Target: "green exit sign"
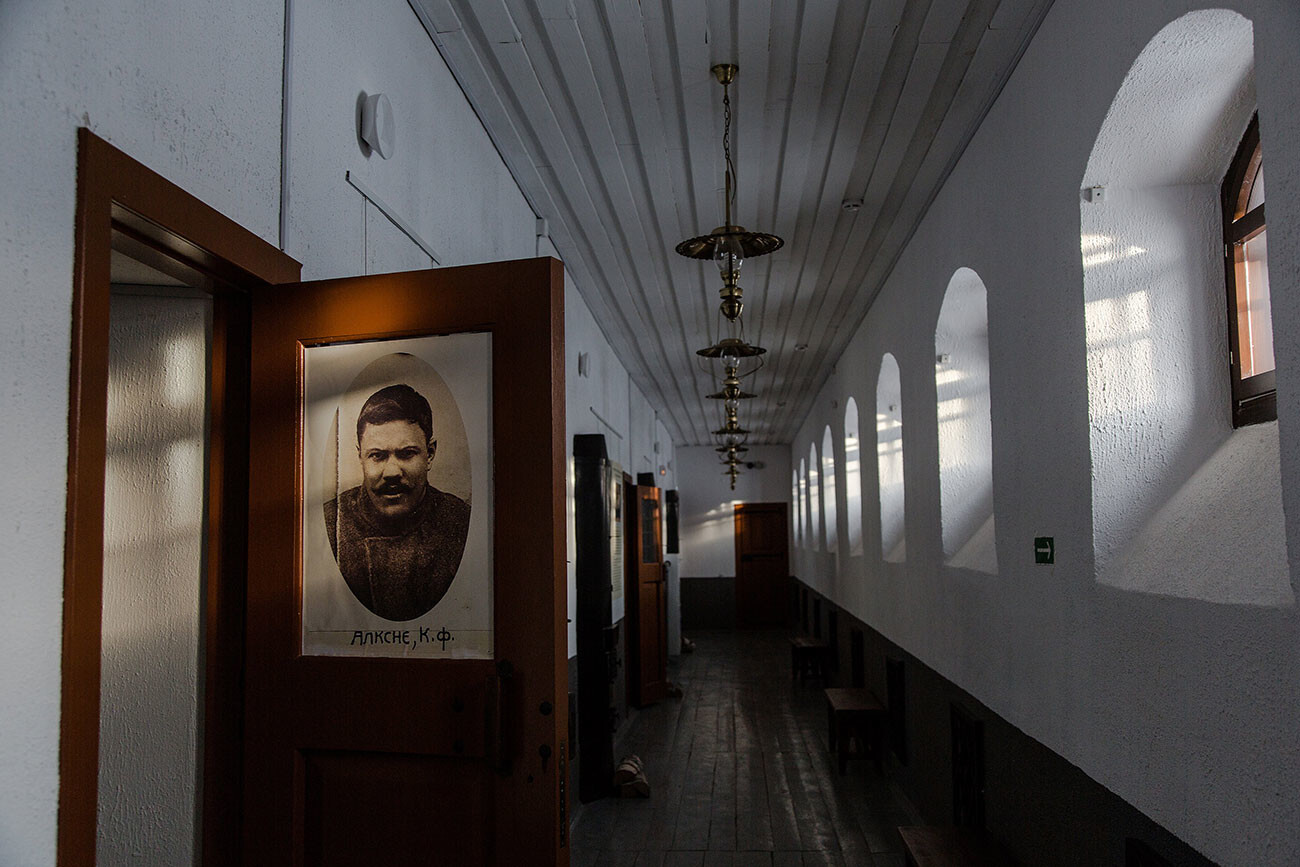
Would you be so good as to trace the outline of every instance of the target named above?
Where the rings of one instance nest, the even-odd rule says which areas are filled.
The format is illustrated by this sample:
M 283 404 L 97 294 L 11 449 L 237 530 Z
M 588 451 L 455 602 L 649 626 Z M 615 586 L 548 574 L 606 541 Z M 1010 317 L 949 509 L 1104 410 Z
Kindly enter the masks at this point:
M 1054 564 L 1054 537 L 1035 537 L 1034 544 L 1034 549 L 1035 563 L 1040 564 Z

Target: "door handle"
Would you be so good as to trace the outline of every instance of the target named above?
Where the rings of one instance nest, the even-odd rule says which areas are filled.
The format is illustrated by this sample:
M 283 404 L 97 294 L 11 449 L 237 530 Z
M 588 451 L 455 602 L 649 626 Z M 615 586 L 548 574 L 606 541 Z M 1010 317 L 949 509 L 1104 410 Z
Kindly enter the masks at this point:
M 511 762 L 505 738 L 503 721 L 504 703 L 503 694 L 513 673 L 512 664 L 505 660 L 499 660 L 496 664 L 494 672 L 486 677 L 484 706 L 485 738 L 485 751 L 487 762 L 491 768 L 501 774 L 509 774 Z

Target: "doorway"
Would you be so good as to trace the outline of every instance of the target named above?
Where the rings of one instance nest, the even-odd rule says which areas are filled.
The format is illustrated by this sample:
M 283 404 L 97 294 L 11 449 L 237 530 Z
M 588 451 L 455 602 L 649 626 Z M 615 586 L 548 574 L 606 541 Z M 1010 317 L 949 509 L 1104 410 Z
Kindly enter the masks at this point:
M 788 621 L 789 580 L 787 512 L 785 503 L 739 503 L 735 507 L 736 620 L 740 628 L 782 625 Z
M 83 129 L 80 136 L 69 431 L 69 488 L 65 566 L 58 864 L 96 864 L 101 703 L 107 619 L 105 530 L 110 412 L 111 309 L 131 306 L 111 295 L 113 251 L 168 274 L 211 295 L 211 343 L 190 356 L 207 358 L 206 426 L 192 417 L 184 435 L 195 470 L 178 483 L 200 528 L 189 536 L 189 564 L 201 563 L 201 585 L 182 603 L 191 620 L 179 637 L 190 672 L 190 691 L 159 701 L 185 706 L 172 747 L 202 756 L 164 761 L 182 776 L 176 835 L 193 838 L 194 862 L 350 864 L 379 853 L 417 859 L 435 850 L 459 864 L 567 864 L 567 684 L 564 651 L 563 271 L 558 260 L 540 259 L 299 284 L 299 264 Z M 449 347 L 446 356 L 491 384 L 469 392 L 480 443 L 510 442 L 512 447 L 454 465 L 467 473 L 476 466 L 472 595 L 489 622 L 394 629 L 408 618 L 366 607 L 379 626 L 357 619 L 321 627 L 348 651 L 334 654 L 308 649 L 301 587 L 351 588 L 339 570 L 353 570 L 329 542 L 310 549 L 331 559 L 300 569 L 300 514 L 319 536 L 332 532 L 318 489 L 299 487 L 296 471 L 307 464 L 299 435 L 307 427 L 297 361 L 308 346 L 379 348 L 419 342 L 427 354 L 458 340 L 490 354 L 490 363 L 471 364 Z M 166 352 L 174 337 L 150 331 L 131 346 Z M 450 503 L 427 470 L 422 503 Z M 420 427 L 418 409 L 412 420 L 369 418 L 364 425 Z M 135 614 L 155 631 L 164 623 L 146 603 Z M 388 523 L 386 539 L 403 539 L 411 523 Z M 163 399 L 178 385 L 164 374 L 156 376 Z M 426 417 L 427 467 L 432 465 L 433 431 Z M 443 429 L 444 453 L 455 444 L 454 425 Z M 455 532 L 454 514 L 430 530 Z M 423 554 L 447 553 L 418 537 Z M 148 404 L 120 417 L 150 417 Z M 354 610 L 368 599 L 351 589 Z M 422 587 L 423 571 L 402 587 Z M 188 318 L 205 323 L 203 305 Z
M 116 249 L 112 252 L 105 474 L 105 505 L 97 864 L 125 865 L 140 857 L 195 862 L 200 842 L 199 788 L 202 756 L 204 566 L 207 554 L 208 370 L 212 341 L 212 296 L 182 276 L 179 262 L 166 273 Z
M 179 790 L 146 792 L 138 777 L 127 786 L 138 810 L 142 799 L 171 801 L 177 827 L 153 842 L 157 846 L 190 846 L 196 863 L 236 863 L 239 721 L 247 440 L 242 408 L 247 406 L 247 293 L 298 278 L 297 262 L 83 129 L 79 135 L 69 430 L 68 501 L 63 618 L 58 863 L 65 866 L 97 863 L 101 767 L 110 786 L 126 781 L 132 760 L 120 748 L 162 750 Z M 176 575 L 188 572 L 183 592 L 141 583 L 140 560 L 156 572 L 158 529 L 146 526 L 156 513 L 180 522 L 184 532 L 169 534 Z M 169 733 L 161 738 L 123 712 L 123 695 L 139 698 L 143 688 L 154 711 L 167 709 Z M 110 413 L 110 393 L 120 408 L 143 397 L 141 377 L 174 412 Z M 162 465 L 187 468 L 169 487 L 145 490 Z M 159 645 L 162 623 L 173 609 L 184 612 L 185 625 Z M 133 823 L 116 803 L 104 815 L 126 832 Z M 116 510 L 106 493 L 119 502 L 133 493 L 148 502 Z M 109 430 L 129 417 L 138 430 Z M 183 686 L 150 683 L 163 673 Z M 137 373 L 116 384 L 112 377 L 131 368 Z M 113 863 L 113 844 L 107 844 L 103 863 Z M 116 582 L 123 572 L 134 576 L 135 584 Z M 152 627 L 128 634 L 130 622 Z

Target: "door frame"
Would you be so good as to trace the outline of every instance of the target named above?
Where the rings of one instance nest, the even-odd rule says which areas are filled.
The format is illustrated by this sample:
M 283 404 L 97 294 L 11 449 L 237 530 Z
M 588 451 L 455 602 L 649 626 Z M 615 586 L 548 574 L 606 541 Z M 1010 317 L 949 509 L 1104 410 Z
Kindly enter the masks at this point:
M 73 275 L 63 613 L 57 852 L 58 865 L 94 865 L 96 853 L 99 753 L 104 504 L 111 257 L 115 237 L 139 253 L 179 262 L 186 270 L 210 276 L 212 286 L 234 287 L 245 293 L 300 279 L 300 263 L 82 127 L 78 131 L 77 194 Z M 210 434 L 205 617 L 204 728 L 202 805 L 203 837 L 199 844 L 205 863 L 232 863 L 228 842 L 239 840 L 227 823 L 239 815 L 221 804 L 238 804 L 237 761 L 230 760 L 240 741 L 238 709 L 242 675 L 242 584 L 218 579 L 228 568 L 242 568 L 242 560 L 221 554 L 229 543 L 227 528 L 236 526 L 246 506 L 229 495 L 226 473 L 210 473 L 228 463 L 239 476 L 239 414 L 221 411 L 242 386 L 237 375 L 227 380 L 228 361 L 238 369 L 241 342 L 246 342 L 245 303 L 230 293 L 215 295 L 209 404 L 213 409 Z

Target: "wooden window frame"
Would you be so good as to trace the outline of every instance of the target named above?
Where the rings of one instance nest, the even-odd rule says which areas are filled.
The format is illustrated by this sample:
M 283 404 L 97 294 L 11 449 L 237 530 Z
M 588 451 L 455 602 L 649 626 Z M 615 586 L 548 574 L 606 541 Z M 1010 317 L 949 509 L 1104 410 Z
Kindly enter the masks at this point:
M 1224 234 L 1224 256 L 1232 396 L 1232 422 L 1234 428 L 1277 420 L 1276 373 L 1274 369 L 1244 379 L 1241 375 L 1241 355 L 1239 343 L 1236 253 L 1240 246 L 1266 229 L 1264 202 L 1239 217 L 1238 213 L 1246 206 L 1242 196 L 1248 193 L 1243 186 L 1255 176 L 1262 159 L 1257 113 L 1252 119 L 1237 149 L 1222 185 L 1221 200 Z

